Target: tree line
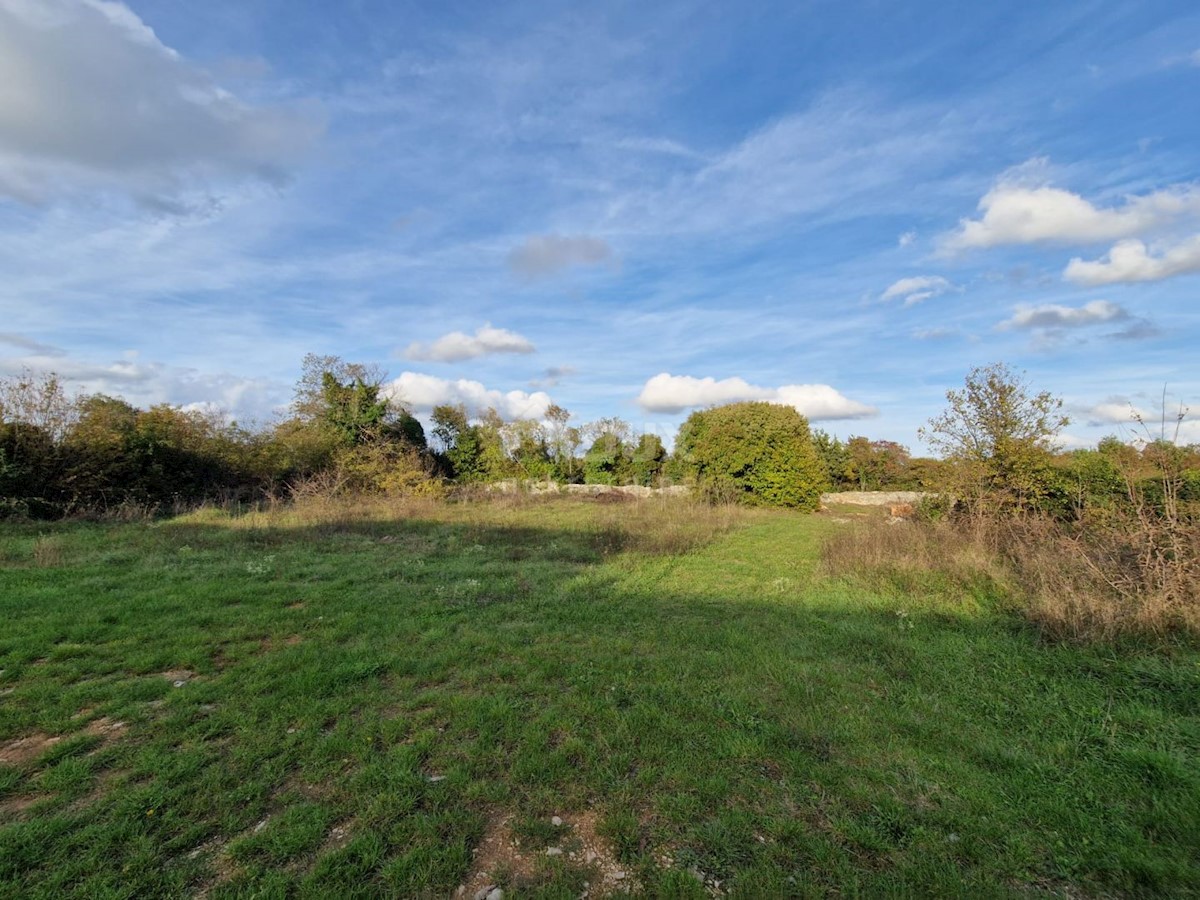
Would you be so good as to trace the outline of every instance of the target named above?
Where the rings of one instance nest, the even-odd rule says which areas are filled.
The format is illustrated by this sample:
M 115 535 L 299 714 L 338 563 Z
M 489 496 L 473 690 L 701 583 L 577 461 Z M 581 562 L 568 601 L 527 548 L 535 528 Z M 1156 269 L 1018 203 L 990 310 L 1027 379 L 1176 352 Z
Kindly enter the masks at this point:
M 949 408 L 926 427 L 925 439 L 943 454 L 941 459 L 915 458 L 900 444 L 858 436 L 844 441 L 811 427 L 794 408 L 762 402 L 735 403 L 694 412 L 681 426 L 671 454 L 656 434 L 635 435 L 628 423 L 614 417 L 575 425 L 570 411 L 551 405 L 542 420 L 506 420 L 490 409 L 473 418 L 461 404 L 434 407 L 428 433 L 411 411 L 384 392 L 385 376 L 378 368 L 309 354 L 287 413 L 269 427 L 246 429 L 210 412 L 162 404 L 140 410 L 123 399 L 98 394 L 71 396 L 57 376 L 28 373 L 0 381 L 0 515 L 44 518 L 124 510 L 171 510 L 204 502 L 249 503 L 305 492 L 439 495 L 456 485 L 484 484 L 509 479 L 614 485 L 688 484 L 708 499 L 814 510 L 824 490 L 952 490 L 956 497 L 1066 512 L 1077 507 L 1118 501 L 1132 471 L 1151 481 L 1164 464 L 1200 472 L 1196 450 L 1175 447 L 1170 461 L 1163 441 L 1139 448 L 1111 437 L 1094 450 L 1055 453 L 1051 440 L 1065 422 L 1050 395 L 1033 395 L 1008 368 L 997 366 L 972 371 L 964 391 L 948 393 Z

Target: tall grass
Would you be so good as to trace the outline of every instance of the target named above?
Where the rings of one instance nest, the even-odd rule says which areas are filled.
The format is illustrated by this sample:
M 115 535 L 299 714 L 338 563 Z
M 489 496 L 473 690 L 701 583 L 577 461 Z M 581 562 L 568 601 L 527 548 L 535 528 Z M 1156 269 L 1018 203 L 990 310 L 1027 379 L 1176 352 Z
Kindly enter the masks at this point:
M 1147 639 L 1157 642 L 1177 637 L 1200 638 L 1200 522 L 1151 510 L 1143 505 L 1133 505 L 1114 514 L 1068 523 L 1037 516 L 926 520 L 891 526 L 878 522 L 838 533 L 824 546 L 823 561 L 827 573 L 921 595 L 936 595 L 940 602 L 954 604 L 992 600 L 1015 608 L 1050 638 L 1085 641 Z
M 204 507 L 176 521 L 220 520 L 233 528 L 262 529 L 309 529 L 328 534 L 349 528 L 378 530 L 382 537 L 396 521 L 419 520 L 461 524 L 481 530 L 498 527 L 528 528 L 531 523 L 585 533 L 590 544 L 603 553 L 631 552 L 652 555 L 679 555 L 705 545 L 735 527 L 768 514 L 733 505 L 712 505 L 683 497 L 663 496 L 640 498 L 617 495 L 583 498 L 555 495 L 474 493 L 459 503 L 428 496 L 389 496 L 377 494 L 346 494 L 315 491 L 261 506 L 240 516 L 220 507 Z

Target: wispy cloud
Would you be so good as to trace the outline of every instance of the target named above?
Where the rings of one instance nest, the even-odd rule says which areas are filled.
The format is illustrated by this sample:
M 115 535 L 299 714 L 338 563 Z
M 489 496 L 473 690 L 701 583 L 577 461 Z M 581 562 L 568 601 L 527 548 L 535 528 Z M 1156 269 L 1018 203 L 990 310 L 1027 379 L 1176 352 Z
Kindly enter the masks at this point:
M 648 412 L 677 413 L 686 409 L 739 401 L 760 400 L 792 406 L 812 420 L 827 420 L 862 418 L 877 414 L 876 409 L 848 398 L 830 386 L 821 384 L 793 384 L 773 388 L 754 385 L 737 376 L 719 380 L 709 377 L 699 378 L 660 373 L 647 381 L 637 399 L 638 404 Z
M 892 284 L 880 295 L 880 299 L 884 301 L 903 298 L 903 306 L 910 306 L 955 289 L 955 285 L 942 276 L 918 276 L 900 279 Z
M 615 261 L 615 255 L 611 246 L 603 239 L 584 235 L 578 236 L 541 235 L 529 237 L 509 255 L 509 264 L 513 271 L 529 278 L 542 278 L 576 266 L 592 266 Z
M 456 362 L 496 354 L 530 354 L 535 352 L 535 347 L 529 340 L 517 333 L 486 324 L 470 335 L 457 331 L 444 335 L 428 345 L 417 342 L 411 343 L 404 353 L 406 357 L 413 360 L 447 362 Z
M 6 344 L 39 357 L 56 357 L 65 355 L 65 351 L 58 347 L 39 342 L 20 334 L 5 332 L 0 332 L 0 344 Z
M 961 329 L 952 327 L 940 326 L 915 330 L 910 334 L 915 340 L 930 341 L 940 341 L 965 338 L 965 336 Z
M 577 370 L 571 366 L 553 366 L 545 369 L 541 377 L 530 382 L 530 386 L 538 389 L 551 388 L 558 386 L 563 380 L 577 374 Z

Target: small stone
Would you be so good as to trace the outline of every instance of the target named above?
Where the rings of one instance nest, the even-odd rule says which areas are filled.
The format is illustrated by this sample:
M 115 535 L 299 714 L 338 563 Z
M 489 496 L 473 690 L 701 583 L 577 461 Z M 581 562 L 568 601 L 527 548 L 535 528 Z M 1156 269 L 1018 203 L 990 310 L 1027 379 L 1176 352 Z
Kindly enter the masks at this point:
M 625 879 L 626 875 L 624 871 L 619 870 L 614 872 L 612 876 L 614 880 L 620 881 Z
M 264 819 L 257 823 L 253 829 L 255 833 L 261 832 L 265 828 L 268 823 L 268 819 Z
M 486 900 L 503 900 L 504 892 L 502 889 L 497 887 L 491 890 L 486 896 Z
M 488 885 L 476 891 L 472 900 L 487 900 L 491 891 L 495 889 L 495 885 Z
M 174 688 L 180 688 L 186 685 L 187 682 L 184 680 L 177 680 L 173 682 Z
M 292 734 L 296 733 L 297 728 L 291 727 L 287 729 L 287 734 Z
M 558 816 L 554 816 L 551 820 L 553 827 L 560 827 L 564 824 L 562 818 Z
M 563 850 L 558 847 L 549 847 L 545 852 L 547 856 L 560 856 L 563 854 Z
M 591 850 L 587 850 L 585 854 L 585 862 L 589 864 L 593 863 L 598 857 L 597 853 Z
M 446 775 L 433 775 L 428 778 L 428 782 L 435 783 L 440 782 L 446 779 Z

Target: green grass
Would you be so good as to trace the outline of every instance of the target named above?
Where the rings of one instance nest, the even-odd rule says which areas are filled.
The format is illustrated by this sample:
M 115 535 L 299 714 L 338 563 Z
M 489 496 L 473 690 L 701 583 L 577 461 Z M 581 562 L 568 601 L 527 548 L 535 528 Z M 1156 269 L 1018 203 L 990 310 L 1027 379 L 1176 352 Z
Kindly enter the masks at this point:
M 0 897 L 450 896 L 476 872 L 475 854 L 504 820 L 528 866 L 494 874 L 515 896 L 574 897 L 598 876 L 581 855 L 545 856 L 546 846 L 574 847 L 550 818 L 594 816 L 606 860 L 627 876 L 606 886 L 663 898 L 708 896 L 694 872 L 734 896 L 911 895 L 1200 895 L 1200 653 L 1145 653 L 1045 644 L 986 599 L 879 594 L 817 573 L 820 542 L 838 525 L 825 518 L 763 512 L 728 514 L 662 503 L 610 506 L 559 499 L 524 505 L 460 504 L 314 518 L 284 513 L 231 520 L 213 512 L 155 524 L 3 526 L 0 552 L 0 749 L 28 736 L 62 737 L 34 759 L 0 767 Z

